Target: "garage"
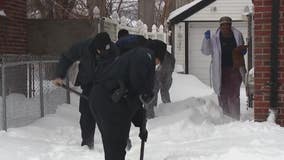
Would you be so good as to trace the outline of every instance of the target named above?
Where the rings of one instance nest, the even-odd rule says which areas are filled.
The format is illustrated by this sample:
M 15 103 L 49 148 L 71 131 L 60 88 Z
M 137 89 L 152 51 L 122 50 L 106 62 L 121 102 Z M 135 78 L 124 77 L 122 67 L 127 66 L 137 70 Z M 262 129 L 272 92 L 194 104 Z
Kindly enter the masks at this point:
M 172 40 L 173 50 L 171 51 L 175 54 L 176 60 L 176 66 L 184 69 L 178 69 L 186 74 L 191 74 L 195 76 L 201 80 L 204 84 L 210 85 L 210 65 L 211 57 L 202 55 L 200 50 L 203 37 L 205 31 L 210 30 L 213 35 L 219 26 L 218 22 L 220 17 L 225 16 L 229 16 L 234 20 L 232 25 L 243 33 L 244 39 L 246 44 L 248 43 L 247 39 L 248 31 L 250 28 L 252 21 L 249 21 L 249 15 L 251 15 L 253 5 L 252 4 L 251 0 L 196 0 L 170 13 L 168 21 L 170 25 L 170 29 L 173 31 Z

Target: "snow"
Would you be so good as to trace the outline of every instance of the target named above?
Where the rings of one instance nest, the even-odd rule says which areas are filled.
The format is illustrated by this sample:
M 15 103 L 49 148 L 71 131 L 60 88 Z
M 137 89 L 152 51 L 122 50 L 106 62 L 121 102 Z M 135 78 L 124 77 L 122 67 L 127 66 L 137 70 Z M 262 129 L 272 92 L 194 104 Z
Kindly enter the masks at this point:
M 5 11 L 0 9 L 0 16 L 6 16 L 5 12 L 3 12 Z
M 253 122 L 253 112 L 251 108 L 246 108 L 246 101 L 245 90 L 241 88 L 241 121 L 235 121 L 223 115 L 221 109 L 217 104 L 217 98 L 210 87 L 203 84 L 195 77 L 191 75 L 179 74 L 173 74 L 173 85 L 170 91 L 172 97 L 173 103 L 169 104 L 160 104 L 156 109 L 157 117 L 148 121 L 147 126 L 149 133 L 149 137 L 145 147 L 145 160 L 280 160 L 284 159 L 284 129 L 272 121 L 262 122 Z M 91 151 L 86 147 L 80 147 L 80 140 L 81 142 L 79 125 L 78 98 L 76 95 L 72 95 L 72 105 L 64 104 L 59 106 L 55 114 L 50 114 L 24 127 L 16 128 L 10 128 L 7 132 L 3 131 L 0 132 L 0 159 L 5 160 L 99 160 L 104 160 L 104 154 L 99 132 L 96 130 L 95 141 L 95 149 Z M 140 140 L 138 137 L 139 129 L 132 126 L 130 136 L 133 146 L 131 150 L 127 152 L 126 160 L 133 160 L 139 158 L 140 150 Z

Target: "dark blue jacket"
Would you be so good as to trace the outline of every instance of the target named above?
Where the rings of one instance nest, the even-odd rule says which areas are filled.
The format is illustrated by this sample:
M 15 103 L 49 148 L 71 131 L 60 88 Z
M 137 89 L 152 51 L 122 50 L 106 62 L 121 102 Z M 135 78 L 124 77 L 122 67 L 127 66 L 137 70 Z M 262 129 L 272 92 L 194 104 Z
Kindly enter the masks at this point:
M 123 37 L 119 39 L 116 43 L 116 44 L 118 47 L 120 51 L 120 54 L 123 54 L 132 49 L 140 46 L 143 46 L 147 40 L 144 36 L 140 35 L 129 35 L 124 37 Z

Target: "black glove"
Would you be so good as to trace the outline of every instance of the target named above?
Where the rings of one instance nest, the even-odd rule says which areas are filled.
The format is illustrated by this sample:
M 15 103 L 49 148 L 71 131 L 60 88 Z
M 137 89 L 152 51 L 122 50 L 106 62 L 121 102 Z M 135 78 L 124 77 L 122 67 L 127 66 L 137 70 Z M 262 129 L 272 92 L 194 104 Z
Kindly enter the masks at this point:
M 142 108 L 139 108 L 135 114 L 132 119 L 132 123 L 137 127 L 142 127 L 142 124 L 146 115 L 146 111 L 145 109 L 141 107 Z
M 147 141 L 148 133 L 147 129 L 145 127 L 144 130 L 141 126 L 140 129 L 140 131 L 139 136 L 142 141 L 146 142 Z
M 154 94 L 152 93 L 150 94 L 145 94 L 141 95 L 141 97 L 142 103 L 147 104 L 148 104 L 153 100 Z
M 116 103 L 120 101 L 122 98 L 127 96 L 127 93 L 128 91 L 125 86 L 123 81 L 119 80 L 118 79 L 119 87 L 119 88 L 115 90 L 111 97 L 113 101 L 114 102 Z
M 116 103 L 117 103 L 126 95 L 126 91 L 122 89 L 118 89 L 116 90 L 115 90 L 111 97 L 112 101 Z
M 209 40 L 211 36 L 210 37 L 210 33 L 211 35 L 210 30 L 207 30 L 204 34 L 205 38 L 208 40 Z

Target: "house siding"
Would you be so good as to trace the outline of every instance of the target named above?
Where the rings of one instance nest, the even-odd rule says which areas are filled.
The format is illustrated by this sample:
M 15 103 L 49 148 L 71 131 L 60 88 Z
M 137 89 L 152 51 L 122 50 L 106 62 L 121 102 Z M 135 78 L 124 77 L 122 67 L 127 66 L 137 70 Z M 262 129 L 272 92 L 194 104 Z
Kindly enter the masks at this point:
M 254 0 L 255 9 L 254 18 L 255 28 L 254 39 L 255 47 L 254 51 L 255 55 L 255 77 L 254 81 L 255 85 L 254 108 L 254 115 L 256 121 L 265 121 L 269 114 L 270 98 L 270 88 L 267 84 L 270 82 L 271 70 L 270 62 L 271 50 L 271 28 L 272 6 L 272 0 Z M 277 107 L 278 115 L 276 120 L 279 125 L 284 126 L 284 89 L 283 85 L 284 79 L 284 1 L 280 0 L 280 11 L 279 36 L 279 52 L 278 59 L 279 63 L 278 72 L 278 81 L 279 85 L 278 90 L 278 98 Z
M 0 22 L 0 54 L 26 54 L 27 48 L 27 30 L 26 9 L 26 0 L 4 0 L 2 5 L 2 9 L 5 11 L 6 17 L 1 17 Z
M 184 23 L 180 23 L 176 25 L 175 26 L 175 39 L 174 37 L 175 43 L 174 41 L 175 45 L 174 51 L 176 60 L 177 71 L 180 72 L 184 71 L 185 67 L 185 25 Z
M 246 20 L 246 16 L 245 16 L 241 13 L 244 13 L 245 7 L 250 6 L 252 6 L 251 0 L 216 0 L 216 1 L 212 3 L 203 9 L 196 13 L 190 17 L 185 20 L 190 21 L 199 21 L 218 20 L 220 17 L 225 16 L 229 16 L 234 20 L 240 21 L 245 20 Z
M 2 0 L 0 6 L 0 10 L 4 11 L 6 16 L 0 16 L 0 55 L 7 54 L 16 54 L 18 55 L 27 53 L 27 30 L 26 7 L 26 0 Z M 26 94 L 27 82 L 27 70 L 25 66 L 21 65 L 13 67 L 5 67 L 5 75 L 3 78 L 1 72 L 0 81 L 0 93 L 2 97 L 2 88 L 3 90 L 2 83 L 3 79 L 5 78 L 6 95 L 14 93 Z M 18 118 L 18 113 L 10 107 L 7 100 L 7 117 L 9 125 L 14 126 L 18 126 L 13 121 Z M 4 128 L 3 121 L 2 116 L 3 118 L 3 110 L 4 112 L 3 106 L 0 106 L 0 130 Z M 24 122 L 22 119 L 18 119 L 17 122 L 18 123 Z
M 190 28 L 193 24 L 196 28 L 205 29 L 200 33 L 198 38 L 189 37 L 189 44 L 185 44 L 179 45 L 177 38 L 181 36 L 178 31 L 181 25 L 185 26 L 183 21 L 175 25 L 175 49 L 174 47 L 175 55 L 177 60 L 176 64 L 185 68 L 185 45 L 189 45 L 189 63 L 188 65 L 190 74 L 201 75 L 199 78 L 206 84 L 210 85 L 209 75 L 209 71 L 208 62 L 211 57 L 206 57 L 207 59 L 203 61 L 197 60 L 191 57 L 196 55 L 191 48 L 195 48 L 194 52 L 198 52 L 198 55 L 203 56 L 200 52 L 201 45 L 203 34 L 206 30 L 211 29 L 213 35 L 214 31 L 215 32 L 218 27 L 218 20 L 223 16 L 231 16 L 233 19 L 233 25 L 238 23 L 245 24 L 241 26 L 243 28 L 247 26 L 247 17 L 243 14 L 244 8 L 248 6 L 252 6 L 251 0 L 216 0 L 216 1 L 207 6 L 191 16 L 185 19 L 185 21 L 189 21 L 189 26 Z M 183 34 L 181 39 L 185 40 L 185 36 L 193 36 L 191 35 L 197 36 L 193 32 L 191 27 L 189 30 L 189 35 L 185 35 L 184 28 L 182 28 Z M 204 67 L 202 71 L 199 72 L 199 70 L 194 63 L 201 64 L 199 63 L 204 63 Z M 217 27 L 212 28 L 205 28 L 205 26 L 210 26 L 213 24 L 217 24 Z M 217 10 L 214 12 L 211 11 L 211 8 L 217 6 Z M 243 30 L 242 31 L 246 39 L 247 29 Z M 197 23 L 199 26 L 196 27 Z M 194 44 L 196 46 L 191 46 Z M 198 49 L 195 47 L 198 46 Z

